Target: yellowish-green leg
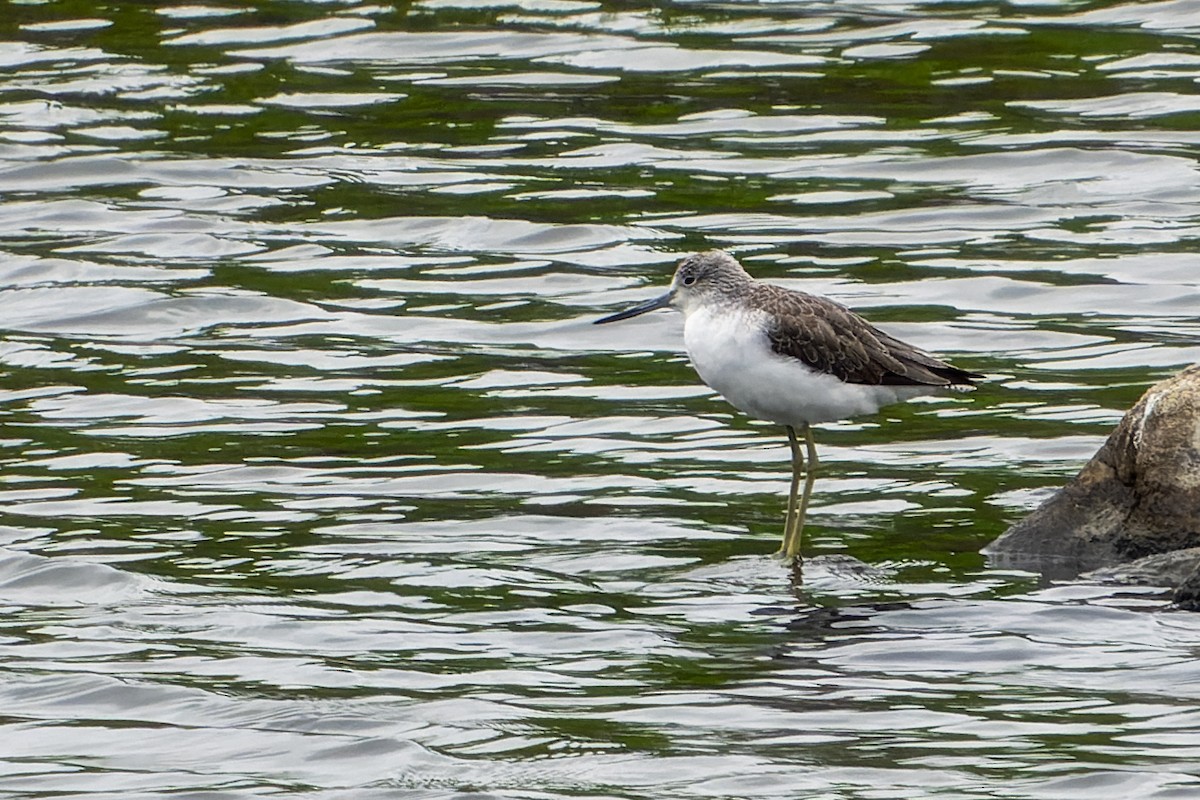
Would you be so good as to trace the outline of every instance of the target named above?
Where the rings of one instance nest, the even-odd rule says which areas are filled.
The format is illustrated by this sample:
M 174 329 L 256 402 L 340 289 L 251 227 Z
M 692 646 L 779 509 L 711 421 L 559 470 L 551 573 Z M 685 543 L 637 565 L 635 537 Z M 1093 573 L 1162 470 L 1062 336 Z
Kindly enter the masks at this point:
M 819 464 L 814 440 L 810 426 L 806 424 L 803 428 L 807 458 L 805 469 L 805 482 L 798 509 L 793 514 L 799 477 L 799 468 L 805 461 L 800 455 L 795 433 L 791 427 L 788 428 L 789 440 L 793 454 L 793 472 L 792 487 L 789 499 L 789 511 L 782 555 L 787 559 L 801 559 L 801 549 L 802 533 L 816 475 L 816 471 Z
M 790 539 L 796 514 L 800 475 L 803 465 L 803 456 L 800 449 L 795 429 L 791 426 L 785 426 L 791 452 L 792 470 L 792 476 L 788 500 L 784 532 L 780 548 L 776 555 L 780 557 L 788 557 Z

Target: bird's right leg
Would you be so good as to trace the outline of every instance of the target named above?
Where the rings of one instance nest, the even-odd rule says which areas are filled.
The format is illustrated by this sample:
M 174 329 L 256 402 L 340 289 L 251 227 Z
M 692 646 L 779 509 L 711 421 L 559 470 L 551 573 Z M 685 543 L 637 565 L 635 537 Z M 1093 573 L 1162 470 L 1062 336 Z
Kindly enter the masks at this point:
M 803 491 L 793 524 L 794 528 L 786 557 L 795 557 L 798 563 L 802 558 L 800 550 L 802 533 L 819 463 L 812 432 L 810 425 L 805 424 L 802 429 L 804 434 L 807 453 L 807 461 L 805 467 L 805 481 Z

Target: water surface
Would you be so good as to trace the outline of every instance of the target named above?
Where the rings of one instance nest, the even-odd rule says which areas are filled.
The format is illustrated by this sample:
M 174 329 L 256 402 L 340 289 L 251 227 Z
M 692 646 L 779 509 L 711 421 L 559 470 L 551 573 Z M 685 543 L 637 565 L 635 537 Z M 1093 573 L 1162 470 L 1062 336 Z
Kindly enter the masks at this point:
M 1080 466 L 1145 387 L 1199 358 L 1198 12 L 1195 3 L 684 2 L 668 5 L 550 0 L 430 0 L 402 5 L 284 2 L 261 6 L 23 2 L 9 6 L 0 53 L 0 636 L 0 792 L 12 797 L 611 798 L 1192 798 L 1200 791 L 1199 622 L 1169 608 L 1161 591 L 1056 583 L 989 568 L 977 551 Z M 930 399 L 817 430 L 823 467 L 806 536 L 815 563 L 801 581 L 774 560 L 789 472 L 780 431 L 745 419 L 700 385 L 682 354 L 681 320 L 667 312 L 597 329 L 592 319 L 660 290 L 681 253 L 728 248 L 757 276 L 847 302 L 890 331 L 991 377 L 973 396 Z

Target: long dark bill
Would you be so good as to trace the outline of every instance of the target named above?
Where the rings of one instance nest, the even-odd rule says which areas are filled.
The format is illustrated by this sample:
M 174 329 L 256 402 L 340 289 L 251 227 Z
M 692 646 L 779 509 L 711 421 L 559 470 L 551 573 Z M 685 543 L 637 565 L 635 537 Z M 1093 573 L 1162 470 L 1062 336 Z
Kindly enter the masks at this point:
M 602 324 L 626 319 L 668 306 L 671 299 L 671 293 L 669 292 L 658 297 L 628 308 L 606 317 L 594 321 L 594 324 Z

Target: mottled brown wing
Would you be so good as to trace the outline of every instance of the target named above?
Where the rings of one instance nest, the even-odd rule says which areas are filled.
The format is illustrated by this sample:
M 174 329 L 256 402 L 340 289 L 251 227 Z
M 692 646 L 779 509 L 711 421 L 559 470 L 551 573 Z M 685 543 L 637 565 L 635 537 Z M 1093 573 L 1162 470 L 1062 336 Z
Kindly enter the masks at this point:
M 798 359 L 812 368 L 835 376 L 848 383 L 875 385 L 951 386 L 956 385 L 973 385 L 972 380 L 981 376 L 954 367 L 879 330 L 847 308 L 829 299 L 759 283 L 756 301 L 777 320 L 767 333 L 773 352 Z

